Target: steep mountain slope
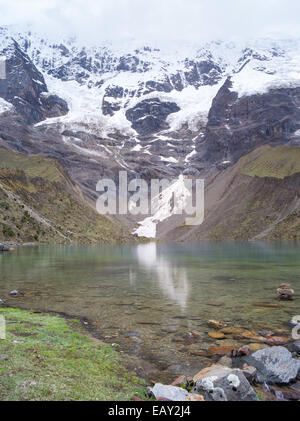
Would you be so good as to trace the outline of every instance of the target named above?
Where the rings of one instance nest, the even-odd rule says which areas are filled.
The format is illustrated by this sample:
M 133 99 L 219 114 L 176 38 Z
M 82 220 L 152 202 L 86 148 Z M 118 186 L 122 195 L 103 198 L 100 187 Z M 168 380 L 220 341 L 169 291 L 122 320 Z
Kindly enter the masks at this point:
M 74 39 L 54 41 L 17 27 L 2 27 L 0 31 L 0 53 L 6 60 L 6 78 L 0 81 L 0 139 L 5 148 L 25 154 L 38 154 L 58 160 L 89 200 L 97 198 L 96 185 L 100 177 L 111 178 L 118 184 L 119 170 L 127 171 L 129 180 L 142 178 L 149 182 L 153 178 L 174 179 L 175 186 L 182 176 L 205 178 L 208 185 L 214 180 L 218 180 L 224 170 L 233 171 L 239 159 L 263 145 L 299 147 L 300 140 L 300 40 L 259 40 L 237 44 L 218 41 L 193 46 L 179 45 L 171 49 L 132 45 L 116 47 L 111 45 L 83 46 Z M 276 174 L 287 176 L 280 149 L 275 148 L 269 156 L 273 173 L 269 176 L 276 179 Z M 151 233 L 155 232 L 164 238 L 180 221 L 175 219 L 167 229 L 167 218 L 157 221 L 154 217 Z M 150 215 L 138 218 L 123 218 L 134 232 L 138 227 L 137 223 Z M 264 175 L 269 162 L 260 159 L 256 162 Z M 215 225 L 222 214 L 215 209 Z M 233 235 L 238 238 L 251 236 L 244 233 Z M 221 235 L 228 237 L 228 233 L 222 231 Z M 234 199 L 239 201 L 237 191 Z
M 20 243 L 25 242 L 37 242 L 74 243 L 121 242 L 131 238 L 126 229 L 115 220 L 110 220 L 97 214 L 93 208 L 83 196 L 81 191 L 72 181 L 64 169 L 54 160 L 46 159 L 40 156 L 28 157 L 0 148 L 0 241 L 8 241 Z
M 168 233 L 163 238 L 181 241 L 207 239 L 219 240 L 223 239 L 238 240 L 270 239 L 275 240 L 282 239 L 291 240 L 300 239 L 300 147 L 281 146 L 273 148 L 269 146 L 262 146 L 242 158 L 233 166 L 216 174 L 207 181 L 205 200 L 205 217 L 204 222 L 201 226 L 193 227 L 182 226 Z

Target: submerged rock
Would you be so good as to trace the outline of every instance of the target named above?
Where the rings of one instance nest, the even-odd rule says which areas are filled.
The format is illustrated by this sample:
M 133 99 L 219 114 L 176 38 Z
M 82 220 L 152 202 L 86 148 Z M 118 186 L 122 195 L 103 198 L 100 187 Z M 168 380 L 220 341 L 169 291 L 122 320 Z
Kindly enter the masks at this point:
M 241 370 L 237 369 L 230 369 L 230 368 L 218 365 L 215 365 L 203 370 L 195 376 L 196 380 L 196 384 L 192 392 L 200 394 L 204 396 L 205 401 L 257 401 L 258 399 L 255 392 Z
M 152 395 L 157 399 L 160 398 L 164 398 L 168 399 L 172 401 L 185 401 L 188 395 L 188 391 L 179 387 L 167 385 L 159 384 L 161 383 L 156 383 L 153 388 L 148 387 L 148 392 Z
M 225 322 L 214 320 L 209 320 L 208 322 L 208 326 L 212 328 L 218 329 L 222 329 L 228 327 L 228 324 Z
M 225 338 L 225 334 L 221 332 L 209 332 L 208 334 L 211 338 L 216 339 L 223 339 Z
M 285 348 L 281 346 L 276 346 L 268 348 L 256 352 L 250 356 L 245 357 L 244 360 L 250 365 L 256 367 L 257 370 L 256 381 L 260 383 L 277 384 L 287 384 L 295 380 L 300 370 L 300 360 L 294 359 L 291 353 Z
M 290 284 L 282 284 L 278 287 L 277 292 L 279 299 L 286 300 L 292 299 L 292 297 L 294 294 L 294 290 L 292 289 Z

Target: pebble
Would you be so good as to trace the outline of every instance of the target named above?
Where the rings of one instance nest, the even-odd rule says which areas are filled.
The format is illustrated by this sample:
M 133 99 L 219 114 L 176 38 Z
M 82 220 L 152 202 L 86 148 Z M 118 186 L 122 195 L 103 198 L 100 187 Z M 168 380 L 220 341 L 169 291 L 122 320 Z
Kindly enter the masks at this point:
M 224 339 L 225 337 L 224 333 L 218 332 L 209 332 L 208 334 L 211 338 L 216 339 Z
M 6 360 L 10 358 L 11 357 L 7 354 L 0 354 L 0 360 Z

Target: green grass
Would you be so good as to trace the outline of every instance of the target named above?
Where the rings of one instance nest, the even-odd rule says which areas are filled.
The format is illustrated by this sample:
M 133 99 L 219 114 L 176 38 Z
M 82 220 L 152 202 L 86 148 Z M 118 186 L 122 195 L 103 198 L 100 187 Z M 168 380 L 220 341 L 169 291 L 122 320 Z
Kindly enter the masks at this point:
M 43 400 L 57 401 L 76 400 L 129 400 L 133 394 L 138 393 L 141 397 L 145 392 L 142 380 L 137 378 L 134 373 L 129 373 L 123 365 L 120 354 L 113 350 L 110 345 L 97 343 L 84 334 L 83 328 L 74 320 L 67 321 L 60 317 L 47 314 L 34 314 L 33 312 L 9 308 L 1 308 L 0 314 L 6 318 L 7 331 L 6 340 L 0 340 L 0 354 L 9 354 L 9 359 L 0 359 L 0 400 L 6 401 Z
M 117 219 L 99 215 L 83 195 L 78 186 L 74 185 L 68 174 L 57 161 L 37 156 L 27 156 L 19 154 L 0 148 L 0 242 L 11 241 L 19 243 L 29 242 L 50 243 L 79 243 L 83 244 L 98 243 L 120 243 L 133 240 L 127 228 L 122 225 Z M 25 205 L 50 222 L 50 225 L 44 224 L 35 216 L 30 216 L 25 209 Z
M 264 146 L 257 149 L 245 157 L 241 158 L 240 163 L 242 167 L 240 171 L 243 174 L 254 177 L 254 176 L 261 177 L 271 177 L 283 179 L 284 178 L 300 172 L 300 147 L 284 146 L 272 147 L 268 146 Z
M 46 180 L 52 182 L 56 181 L 57 182 L 61 181 L 65 172 L 61 167 L 55 160 L 44 158 L 40 156 L 27 156 L 6 150 L 7 149 L 0 148 L 0 168 L 12 169 L 16 169 L 21 170 L 29 177 L 42 177 Z

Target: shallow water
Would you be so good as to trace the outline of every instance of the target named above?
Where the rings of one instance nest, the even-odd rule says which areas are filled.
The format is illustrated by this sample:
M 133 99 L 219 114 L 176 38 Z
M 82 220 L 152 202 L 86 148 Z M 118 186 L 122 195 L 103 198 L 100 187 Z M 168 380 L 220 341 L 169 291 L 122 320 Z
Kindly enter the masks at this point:
M 191 355 L 191 351 L 198 351 L 216 343 L 206 335 L 208 319 L 228 320 L 234 325 L 256 330 L 268 327 L 284 328 L 293 316 L 300 314 L 300 246 L 296 244 L 236 243 L 168 244 L 149 243 L 140 245 L 105 247 L 63 246 L 43 246 L 31 248 L 22 247 L 10 254 L 0 254 L 0 297 L 9 304 L 24 308 L 32 308 L 36 310 L 62 312 L 91 320 L 99 335 L 108 341 L 121 344 L 122 349 L 152 362 L 160 369 L 162 378 L 171 377 L 178 373 L 191 373 L 208 364 L 205 358 Z M 276 289 L 281 282 L 290 282 L 296 291 L 296 298 L 290 302 L 281 302 L 279 308 L 259 307 L 252 305 L 256 302 L 279 303 L 276 299 Z M 200 343 L 190 344 L 184 340 L 184 334 L 194 330 L 205 334 Z M 11 298 L 8 294 L 13 288 L 30 294 L 18 299 Z

